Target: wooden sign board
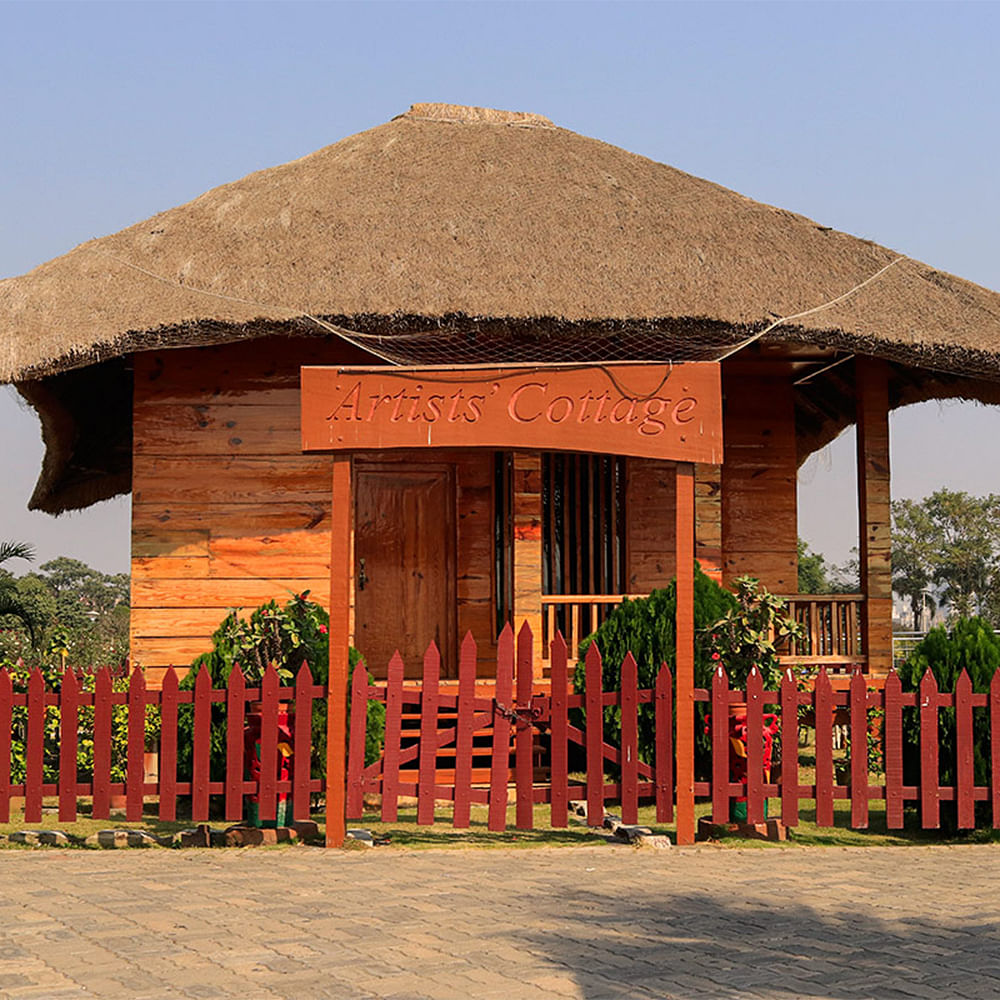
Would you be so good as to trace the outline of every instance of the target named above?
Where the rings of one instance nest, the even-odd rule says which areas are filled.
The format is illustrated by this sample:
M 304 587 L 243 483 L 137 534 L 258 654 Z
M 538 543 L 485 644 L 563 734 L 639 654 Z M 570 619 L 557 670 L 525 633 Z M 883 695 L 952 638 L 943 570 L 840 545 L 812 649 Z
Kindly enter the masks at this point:
M 462 447 L 602 453 L 715 464 L 722 462 L 722 422 L 720 370 L 718 363 L 698 362 L 670 366 L 662 363 L 444 368 L 352 367 L 305 367 L 301 368 L 302 446 L 304 451 L 340 451 Z

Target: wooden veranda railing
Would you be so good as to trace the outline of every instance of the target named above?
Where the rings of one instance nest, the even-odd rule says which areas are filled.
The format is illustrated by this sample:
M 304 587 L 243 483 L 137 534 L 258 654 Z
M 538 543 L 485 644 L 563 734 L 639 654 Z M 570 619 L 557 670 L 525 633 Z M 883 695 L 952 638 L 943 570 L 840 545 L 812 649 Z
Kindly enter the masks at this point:
M 863 594 L 798 595 L 780 595 L 789 604 L 789 616 L 804 627 L 804 638 L 783 648 L 779 657 L 781 663 L 825 666 L 833 673 L 848 672 L 853 665 L 865 667 L 867 662 L 860 626 Z M 644 594 L 616 594 L 612 595 L 542 595 L 543 621 L 542 649 L 547 650 L 552 639 L 559 631 L 565 638 L 571 657 L 575 655 L 581 640 L 593 633 L 624 600 L 649 596 Z
M 861 613 L 864 597 L 860 594 L 845 594 L 781 595 L 789 604 L 789 616 L 803 627 L 804 635 L 801 640 L 789 643 L 780 653 L 779 661 L 786 664 L 824 665 L 832 672 L 848 672 L 852 666 L 866 667 L 867 657 L 863 644 L 861 626 Z

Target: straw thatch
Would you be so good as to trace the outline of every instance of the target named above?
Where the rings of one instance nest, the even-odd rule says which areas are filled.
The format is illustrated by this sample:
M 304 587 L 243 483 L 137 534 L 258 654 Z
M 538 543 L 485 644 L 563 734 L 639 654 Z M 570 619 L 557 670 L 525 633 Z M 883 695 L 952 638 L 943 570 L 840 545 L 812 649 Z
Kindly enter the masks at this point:
M 430 331 L 445 326 L 476 335 L 479 351 L 502 333 L 497 352 L 516 342 L 527 361 L 542 329 L 549 360 L 609 331 L 659 346 L 633 356 L 701 357 L 783 318 L 810 310 L 865 282 L 900 255 L 631 153 L 560 128 L 540 116 L 443 105 L 416 105 L 401 117 L 284 165 L 250 175 L 116 234 L 91 241 L 23 276 L 0 281 L 0 380 L 30 382 L 155 347 L 216 343 L 269 334 L 324 333 L 307 315 L 370 334 Z M 905 365 L 1000 381 L 1000 295 L 906 258 L 835 307 L 794 319 L 768 336 L 886 356 Z M 57 473 L 33 502 L 52 509 Z M 459 336 L 444 344 L 450 361 L 465 362 Z

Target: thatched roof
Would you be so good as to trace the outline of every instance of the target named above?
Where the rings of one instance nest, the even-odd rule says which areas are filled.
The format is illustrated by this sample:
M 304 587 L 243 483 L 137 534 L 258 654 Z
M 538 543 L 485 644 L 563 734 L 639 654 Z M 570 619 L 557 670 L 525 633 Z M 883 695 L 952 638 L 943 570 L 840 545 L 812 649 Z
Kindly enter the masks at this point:
M 621 356 L 673 358 L 714 356 L 781 317 L 798 317 L 768 335 L 889 357 L 905 364 L 1000 381 L 1000 295 L 790 212 L 762 204 L 667 166 L 553 125 L 541 116 L 440 105 L 417 105 L 404 115 L 298 160 L 251 175 L 108 237 L 92 240 L 20 277 L 0 281 L 0 380 L 27 382 L 155 347 L 216 343 L 263 335 L 323 333 L 319 319 L 347 331 L 391 358 L 461 362 L 517 353 L 518 360 Z M 800 315 L 863 285 L 832 308 Z

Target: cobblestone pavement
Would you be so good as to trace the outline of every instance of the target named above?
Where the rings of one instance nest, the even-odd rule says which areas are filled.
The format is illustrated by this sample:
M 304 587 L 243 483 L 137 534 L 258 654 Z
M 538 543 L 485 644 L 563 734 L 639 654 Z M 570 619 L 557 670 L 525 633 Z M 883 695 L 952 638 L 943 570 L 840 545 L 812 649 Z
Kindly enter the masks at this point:
M 989 847 L 781 850 L 676 849 L 662 852 L 609 848 L 341 852 L 301 847 L 283 850 L 7 851 L 0 853 L 0 998 L 87 998 L 248 998 L 252 1000 L 478 998 L 504 1000 L 699 997 L 738 998 L 1000 997 L 1000 849 Z

